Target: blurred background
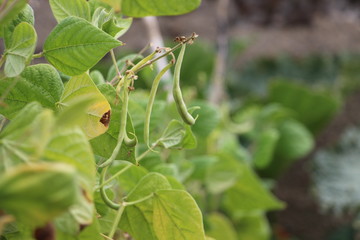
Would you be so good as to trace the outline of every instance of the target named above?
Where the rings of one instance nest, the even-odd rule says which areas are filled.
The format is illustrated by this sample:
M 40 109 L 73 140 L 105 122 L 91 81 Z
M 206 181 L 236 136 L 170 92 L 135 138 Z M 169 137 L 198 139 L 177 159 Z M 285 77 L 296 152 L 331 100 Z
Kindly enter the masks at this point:
M 279 211 L 271 211 L 266 214 L 267 223 L 265 232 L 261 223 L 256 220 L 233 223 L 236 231 L 247 232 L 240 239 L 251 240 L 272 239 L 283 240 L 360 239 L 360 127 L 360 0 L 203 0 L 201 7 L 192 13 L 181 16 L 135 19 L 131 28 L 121 39 L 126 45 L 116 50 L 120 57 L 132 52 L 137 52 L 150 42 L 157 44 L 163 40 L 167 46 L 173 46 L 172 40 L 177 36 L 188 35 L 195 31 L 199 36 L 196 42 L 188 48 L 182 72 L 182 85 L 186 87 L 185 96 L 189 101 L 202 99 L 214 106 L 220 114 L 219 125 L 236 136 L 238 143 L 248 152 L 252 167 L 264 184 L 281 200 L 286 203 L 286 208 Z M 42 50 L 42 44 L 56 23 L 53 17 L 47 0 L 29 0 L 35 12 L 35 26 L 39 35 L 38 52 Z M 143 72 L 144 82 L 134 86 L 140 88 L 150 87 L 152 73 Z M 95 67 L 103 72 L 110 67 L 110 60 L 106 59 Z

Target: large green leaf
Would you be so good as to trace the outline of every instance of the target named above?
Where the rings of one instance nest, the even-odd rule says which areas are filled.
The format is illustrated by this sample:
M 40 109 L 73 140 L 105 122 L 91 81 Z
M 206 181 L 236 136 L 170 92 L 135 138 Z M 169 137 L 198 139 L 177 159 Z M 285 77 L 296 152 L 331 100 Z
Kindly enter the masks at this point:
M 2 6 L 2 10 L 0 12 L 0 26 L 4 26 L 6 24 L 15 16 L 24 8 L 27 2 L 27 0 L 0 0 L 0 5 Z
M 338 109 L 339 105 L 339 101 L 331 94 L 324 92 L 324 93 L 317 91 L 312 90 L 307 87 L 295 84 L 288 81 L 276 81 L 271 84 L 269 96 L 271 101 L 281 103 L 282 105 L 291 109 L 297 113 L 297 119 L 301 122 L 305 124 L 312 132 L 317 132 L 323 128 L 329 121 L 334 115 Z
M 177 240 L 204 240 L 205 236 L 203 227 L 202 214 L 195 201 L 190 194 L 182 190 L 160 190 L 155 193 L 154 200 L 153 220 L 154 230 L 159 240 L 166 240 L 170 239 Z
M 226 190 L 234 185 L 237 181 L 242 171 L 242 166 L 236 159 L 231 156 L 227 154 L 219 154 L 217 161 L 213 164 L 207 169 L 205 181 L 206 187 L 209 192 L 216 194 L 220 193 Z
M 112 6 L 116 10 L 121 9 L 123 13 L 128 16 L 135 17 L 153 16 L 176 15 L 184 14 L 189 12 L 197 8 L 200 4 L 202 0 L 155 0 L 151 1 L 141 0 L 121 0 L 123 1 L 115 0 L 100 0 Z M 121 3 L 121 6 L 118 4 Z
M 54 118 L 51 110 L 42 110 L 40 105 L 36 103 L 31 103 L 22 110 L 0 134 L 0 160 L 0 172 L 1 172 L 15 165 L 20 163 L 37 161 L 41 155 L 49 139 L 54 123 Z
M 37 36 L 34 27 L 28 23 L 23 22 L 17 25 L 12 35 L 12 39 L 11 43 L 5 53 L 6 55 L 6 61 L 4 69 L 5 75 L 9 77 L 13 77 L 18 75 L 24 70 L 26 63 L 30 60 L 32 55 L 34 52 L 36 46 Z
M 23 72 L 20 77 L 14 78 L 6 78 L 0 79 L 0 95 L 5 97 L 4 102 L 7 106 L 0 106 L 0 113 L 10 119 L 11 119 L 27 104 L 33 101 L 37 101 L 43 106 L 48 108 L 55 109 L 55 103 L 59 101 L 61 95 L 63 90 L 63 85 L 60 77 L 56 70 L 51 65 L 45 64 L 40 64 L 36 65 L 28 66 Z
M 104 134 L 97 137 L 91 140 L 90 142 L 94 151 L 94 153 L 105 158 L 109 158 L 111 155 L 116 145 L 121 123 L 120 122 L 120 117 L 122 105 L 121 102 L 116 104 L 116 91 L 111 85 L 107 84 L 103 84 L 98 86 L 100 91 L 104 94 L 110 104 L 111 108 L 111 117 L 108 131 Z M 119 160 L 126 160 L 135 163 L 135 147 L 129 147 L 124 143 L 123 143 L 116 159 Z M 132 124 L 132 118 L 128 115 L 126 128 L 129 138 L 133 138 L 135 131 Z
M 26 22 L 32 25 L 34 25 L 34 16 L 33 9 L 27 4 L 17 15 L 12 17 L 10 21 L 8 21 L 6 25 L 1 25 L 0 30 L 2 31 L 1 35 L 2 35 L 4 39 L 5 47 L 8 48 L 11 44 L 12 35 L 17 25 L 23 22 Z
M 147 200 L 142 202 L 135 205 L 127 206 L 125 210 L 122 218 L 120 224 L 120 228 L 130 233 L 135 239 L 142 240 L 157 240 L 153 228 L 153 202 L 152 198 Z M 141 179 L 135 188 L 127 195 L 126 201 L 135 201 L 150 195 L 159 190 L 168 189 L 172 189 L 169 183 L 165 177 L 157 173 L 149 173 Z
M 59 164 L 43 164 L 22 165 L 7 172 L 0 178 L 0 208 L 14 215 L 20 221 L 31 226 L 38 226 L 43 224 L 52 219 L 66 210 L 74 203 L 79 193 L 79 189 L 77 185 L 75 172 L 73 168 L 67 165 Z
M 244 164 L 243 165 L 240 177 L 237 183 L 232 187 L 225 192 L 225 195 L 223 200 L 223 204 L 227 212 L 235 218 L 241 216 L 245 213 L 262 210 L 262 211 L 282 209 L 284 206 L 284 204 L 278 200 L 262 185 L 261 181 L 252 171 L 249 167 Z
M 90 10 L 88 2 L 85 0 L 70 0 L 72 1 L 64 0 L 50 0 L 49 3 L 54 16 L 58 22 L 60 22 L 64 19 L 68 17 L 73 16 L 79 17 L 89 21 L 90 19 Z
M 219 213 L 212 213 L 206 217 L 206 222 L 208 227 L 206 230 L 206 235 L 214 238 L 215 239 L 237 240 L 237 234 L 231 221 L 225 216 Z
M 111 107 L 106 99 L 98 89 L 87 73 L 72 77 L 66 85 L 63 93 L 57 105 L 61 110 L 66 109 L 74 105 L 79 101 L 84 98 L 93 100 L 92 102 L 86 110 L 85 117 L 81 124 L 81 127 L 89 139 L 93 138 L 102 134 L 107 131 L 109 124 L 109 119 L 111 115 Z
M 44 44 L 44 55 L 48 61 L 61 71 L 70 76 L 78 75 L 85 72 L 92 67 L 111 49 L 121 45 L 121 43 L 112 37 L 85 20 L 77 17 L 68 17 L 59 23 L 49 35 Z

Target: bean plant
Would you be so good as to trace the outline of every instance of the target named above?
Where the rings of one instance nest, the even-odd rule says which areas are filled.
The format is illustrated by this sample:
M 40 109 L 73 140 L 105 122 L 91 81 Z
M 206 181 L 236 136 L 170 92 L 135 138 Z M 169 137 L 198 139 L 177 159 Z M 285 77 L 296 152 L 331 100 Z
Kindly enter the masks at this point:
M 119 57 L 123 43 L 118 40 L 131 27 L 132 17 L 171 15 L 183 14 L 193 10 L 199 6 L 201 0 L 71 0 L 49 0 L 57 24 L 47 37 L 42 50 L 36 53 L 37 36 L 34 26 L 34 12 L 26 0 L 0 0 L 0 36 L 3 40 L 5 48 L 0 60 L 0 182 L 0 239 L 73 240 L 127 239 L 148 240 L 195 239 L 237 239 L 237 231 L 234 226 L 245 216 L 263 229 L 267 229 L 264 214 L 267 210 L 281 209 L 284 205 L 271 195 L 252 171 L 234 135 L 220 124 L 220 111 L 204 102 L 189 105 L 181 87 L 181 68 L 187 46 L 191 50 L 191 45 L 198 37 L 196 33 L 175 38 L 173 46 L 167 47 L 160 46 L 148 55 L 146 46 L 140 53 Z M 150 91 L 138 90 L 137 85 L 144 71 L 150 71 L 153 77 Z M 113 63 L 106 76 L 93 68 L 107 53 Z M 173 69 L 173 87 L 164 91 L 161 84 L 164 74 Z M 156 71 L 157 61 L 163 57 L 169 62 L 160 71 Z M 46 58 L 47 64 L 32 64 L 35 58 Z M 260 232 L 260 240 L 265 235 Z

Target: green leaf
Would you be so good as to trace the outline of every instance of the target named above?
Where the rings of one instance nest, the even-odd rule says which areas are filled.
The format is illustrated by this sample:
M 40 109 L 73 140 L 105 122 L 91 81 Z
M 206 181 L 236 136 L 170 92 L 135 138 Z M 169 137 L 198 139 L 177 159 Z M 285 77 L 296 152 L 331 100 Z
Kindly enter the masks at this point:
M 325 92 L 321 92 L 312 90 L 307 87 L 292 83 L 288 81 L 276 81 L 271 84 L 269 96 L 271 101 L 280 103 L 284 106 L 296 112 L 297 114 L 296 116 L 298 120 L 307 126 L 311 131 L 315 133 L 320 131 L 329 121 L 334 115 L 338 109 L 340 105 L 338 100 L 334 96 L 334 94 L 330 94 Z
M 195 111 L 197 115 L 198 113 L 198 117 L 195 124 L 192 127 L 192 131 L 197 135 L 204 138 L 208 136 L 217 126 L 220 120 L 220 118 L 219 111 L 214 107 L 210 105 L 210 104 L 203 101 L 198 101 L 191 103 L 190 106 L 198 106 L 201 108 Z
M 22 163 L 37 161 L 43 152 L 46 145 L 50 137 L 54 122 L 53 114 L 51 110 L 42 110 L 41 106 L 37 103 L 32 103 L 23 108 L 16 117 L 11 122 L 0 134 L 0 159 L 4 160 L 0 162 L 0 172 L 10 168 L 15 165 Z
M 111 0 L 98 0 L 101 2 L 106 4 L 112 8 L 113 8 L 115 12 L 120 12 L 121 10 L 121 1 Z
M 52 219 L 68 209 L 75 201 L 79 193 L 79 191 L 76 180 L 76 175 L 74 169 L 68 165 L 58 164 L 45 164 L 22 165 L 7 172 L 0 178 L 0 208 L 14 215 L 20 221 L 31 226 L 39 226 Z
M 17 25 L 12 35 L 12 39 L 11 44 L 5 53 L 6 59 L 4 71 L 6 76 L 10 77 L 14 77 L 20 74 L 24 69 L 26 64 L 31 58 L 34 52 L 36 45 L 36 40 L 37 38 L 35 30 L 33 26 L 25 22 L 23 22 Z
M 158 145 L 163 147 L 167 149 L 175 147 L 181 143 L 184 138 L 185 134 L 184 128 L 182 123 L 180 121 L 173 119 L 168 125 L 164 131 L 162 135 L 158 141 Z
M 238 233 L 238 239 L 255 240 L 266 240 L 270 239 L 271 233 L 271 232 L 268 221 L 264 215 L 263 213 L 252 213 L 254 214 L 243 216 L 238 219 L 237 229 Z
M 54 132 L 52 137 L 48 144 L 47 144 L 43 158 L 44 160 L 52 162 L 60 162 L 68 164 L 73 166 L 76 170 L 78 174 L 79 181 L 82 185 L 82 187 L 86 190 L 87 198 L 92 199 L 92 195 L 93 187 L 95 184 L 95 178 L 96 174 L 95 161 L 94 157 L 92 153 L 91 147 L 86 137 L 80 128 L 77 127 L 73 128 L 58 128 L 58 130 Z
M 241 216 L 245 213 L 261 210 L 262 211 L 283 209 L 284 204 L 278 200 L 262 185 L 261 181 L 252 171 L 249 167 L 243 164 L 241 174 L 239 179 L 237 183 L 232 187 L 226 191 L 224 196 L 223 203 L 224 207 L 229 214 L 235 218 Z
M 17 25 L 23 22 L 26 22 L 32 25 L 34 25 L 34 16 L 33 9 L 29 6 L 31 5 L 26 4 L 26 6 L 15 16 L 5 25 L 2 25 L 2 29 L 1 27 L 0 30 L 2 30 L 2 35 L 4 39 L 5 47 L 7 48 L 11 45 L 12 41 L 11 42 L 13 32 Z
M 88 239 L 95 240 L 102 240 L 105 238 L 101 235 L 100 228 L 100 227 L 98 219 L 95 216 L 91 225 L 86 227 L 79 235 L 78 238 L 78 240 L 90 240 Z
M 162 175 L 157 173 L 149 173 L 141 179 L 135 187 L 128 195 L 126 198 L 126 201 L 133 201 L 138 200 L 147 196 L 156 191 L 166 189 L 171 189 L 171 187 L 169 183 L 166 178 Z
M 197 140 L 195 136 L 192 131 L 190 126 L 186 124 L 185 126 L 184 124 L 185 130 L 185 134 L 183 140 L 181 144 L 181 147 L 187 149 L 193 149 L 197 147 Z
M 202 155 L 204 156 L 197 156 L 190 159 L 189 161 L 193 163 L 194 167 L 194 169 L 192 173 L 191 178 L 192 179 L 204 180 L 208 171 L 210 171 L 208 169 L 214 164 L 218 162 L 218 158 L 214 156 L 206 155 Z
M 261 169 L 267 167 L 271 162 L 275 151 L 276 145 L 279 139 L 279 132 L 275 129 L 271 128 L 261 132 L 256 142 L 256 144 L 254 152 L 253 161 L 256 167 Z
M 127 31 L 131 25 L 132 21 L 132 18 L 118 18 L 115 16 L 113 11 L 109 11 L 109 13 L 105 8 L 101 7 L 98 7 L 95 11 L 92 17 L 92 24 L 110 35 L 117 39 Z
M 85 0 L 74 0 L 70 1 L 66 0 L 50 0 L 49 3 L 54 16 L 56 18 L 57 22 L 61 22 L 64 19 L 71 16 L 75 16 L 89 21 L 90 19 L 90 10 L 88 2 Z
M 131 191 L 138 183 L 148 172 L 146 169 L 141 166 L 138 166 L 126 161 L 120 161 L 119 160 L 118 165 L 111 167 L 110 171 L 113 175 L 114 174 L 118 172 L 122 169 L 130 164 L 132 166 L 128 169 L 117 178 L 118 183 L 122 190 L 123 190 L 127 193 Z
M 213 239 L 218 239 L 235 240 L 239 239 L 233 225 L 229 219 L 225 216 L 219 213 L 212 213 L 206 217 L 206 222 L 208 226 L 208 228 L 206 231 L 206 235 L 215 238 Z M 246 239 L 248 238 L 243 238 Z
M 276 153 L 277 157 L 280 157 L 288 159 L 294 159 L 302 157 L 308 153 L 312 149 L 314 145 L 314 141 L 311 133 L 301 124 L 295 121 L 286 121 L 279 126 L 280 138 L 277 146 Z
M 93 138 L 102 134 L 107 131 L 109 124 L 109 119 L 111 115 L 111 107 L 106 99 L 98 89 L 87 73 L 78 76 L 72 77 L 66 85 L 63 93 L 57 105 L 61 110 L 65 109 L 77 103 L 80 99 L 85 98 L 89 98 L 93 101 L 86 110 L 86 117 L 82 123 L 81 122 L 81 127 L 89 139 Z
M 152 198 L 142 202 L 135 205 L 127 206 L 124 211 L 123 216 L 120 223 L 120 228 L 130 233 L 130 235 L 139 240 L 156 240 L 155 234 L 153 228 L 153 202 Z M 168 189 L 172 189 L 169 183 L 165 177 L 157 173 L 149 173 L 141 179 L 134 189 L 130 192 L 126 198 L 126 202 L 138 200 L 145 197 L 150 195 L 159 190 Z
M 291 163 L 300 158 L 303 157 L 311 151 L 314 146 L 314 140 L 312 135 L 306 127 L 302 124 L 295 120 L 290 120 L 283 122 L 279 125 L 278 129 L 280 137 L 277 143 L 275 151 L 274 158 L 271 164 L 264 170 L 266 175 L 271 176 L 277 176 L 291 164 Z
M 83 73 L 92 67 L 111 49 L 121 45 L 121 43 L 112 37 L 85 20 L 77 17 L 68 17 L 59 23 L 49 35 L 44 44 L 44 55 L 48 61 L 61 71 L 70 76 L 78 75 Z
M 14 78 L 6 78 L 0 79 L 0 95 L 5 97 L 4 102 L 7 106 L 0 106 L 0 113 L 10 119 L 11 119 L 27 104 L 34 101 L 38 102 L 43 106 L 51 109 L 55 109 L 55 103 L 59 101 L 61 95 L 63 90 L 63 85 L 60 77 L 56 70 L 51 65 L 45 64 L 39 64 L 26 67 L 20 77 Z
M 128 16 L 134 17 L 155 16 L 175 15 L 179 15 L 187 13 L 196 9 L 200 4 L 202 0 L 154 0 L 150 2 L 145 0 L 123 0 L 121 3 L 121 9 L 124 14 Z M 117 0 L 106 0 L 107 3 L 112 6 L 118 2 Z
M 93 81 L 96 85 L 104 84 L 105 82 L 105 80 L 101 72 L 97 70 L 94 70 L 90 72 L 90 76 Z
M 217 194 L 222 192 L 233 186 L 237 181 L 241 173 L 242 169 L 241 164 L 236 159 L 231 156 L 227 154 L 218 154 L 217 156 L 218 160 L 208 168 L 206 174 L 205 183 L 207 188 L 210 193 Z
M 2 7 L 2 9 L 0 13 L 0 26 L 4 26 L 6 24 L 12 19 L 26 6 L 27 0 L 8 0 L 10 1 L 4 0 L 0 0 L 0 4 Z
M 202 214 L 195 201 L 190 194 L 182 190 L 160 190 L 155 193 L 154 200 L 153 220 L 154 230 L 159 240 L 166 240 L 170 239 L 177 240 L 198 240 L 205 239 L 204 228 L 203 230 Z
M 94 153 L 105 158 L 109 158 L 111 155 L 117 143 L 117 139 L 119 134 L 120 126 L 120 121 L 121 105 L 122 107 L 121 100 L 116 106 L 116 91 L 111 85 L 107 84 L 103 84 L 98 86 L 100 91 L 104 94 L 110 104 L 112 110 L 111 114 L 111 118 L 108 131 L 104 134 L 93 139 L 90 142 L 92 146 Z M 121 147 L 120 151 L 116 159 L 119 160 L 126 160 L 135 163 L 135 147 L 128 147 L 124 142 Z M 130 115 L 128 115 L 126 128 L 128 136 L 132 139 L 135 132 Z

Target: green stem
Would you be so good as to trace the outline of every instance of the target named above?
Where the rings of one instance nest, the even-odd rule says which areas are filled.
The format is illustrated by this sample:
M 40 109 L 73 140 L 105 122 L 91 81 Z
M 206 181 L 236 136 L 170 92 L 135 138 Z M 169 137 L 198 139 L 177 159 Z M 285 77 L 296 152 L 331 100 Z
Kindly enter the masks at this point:
M 100 193 L 101 197 L 106 205 L 113 209 L 117 210 L 122 206 L 119 204 L 115 203 L 111 200 L 109 198 L 106 193 L 104 186 L 100 187 Z M 106 167 L 103 169 L 102 170 L 100 178 L 100 186 L 105 184 L 102 183 L 105 181 L 105 178 L 108 167 Z
M 122 215 L 124 211 L 126 206 L 125 205 L 121 205 L 113 222 L 113 223 L 112 227 L 108 236 L 111 239 L 113 239 L 114 236 L 120 221 Z
M 117 75 L 118 79 L 122 78 L 121 77 L 121 74 L 119 69 L 117 63 L 114 51 L 113 50 L 113 49 L 110 50 L 111 58 L 112 59 Z
M 33 54 L 32 58 L 39 58 L 43 57 L 43 52 L 41 52 L 37 54 Z
M 128 202 L 123 202 L 124 207 L 125 206 L 129 206 L 137 204 L 147 200 L 153 197 L 154 195 L 154 193 L 152 193 L 140 199 L 134 201 Z
M 5 58 L 6 54 L 5 54 L 1 56 L 0 61 L 0 69 L 1 67 L 5 61 L 6 60 L 6 56 Z
M 94 190 L 97 190 L 104 187 L 105 185 L 109 183 L 113 180 L 119 176 L 123 173 L 127 171 L 129 168 L 133 166 L 132 164 L 128 164 L 127 166 L 123 168 L 119 171 L 106 180 L 102 181 L 101 185 L 100 185 Z

